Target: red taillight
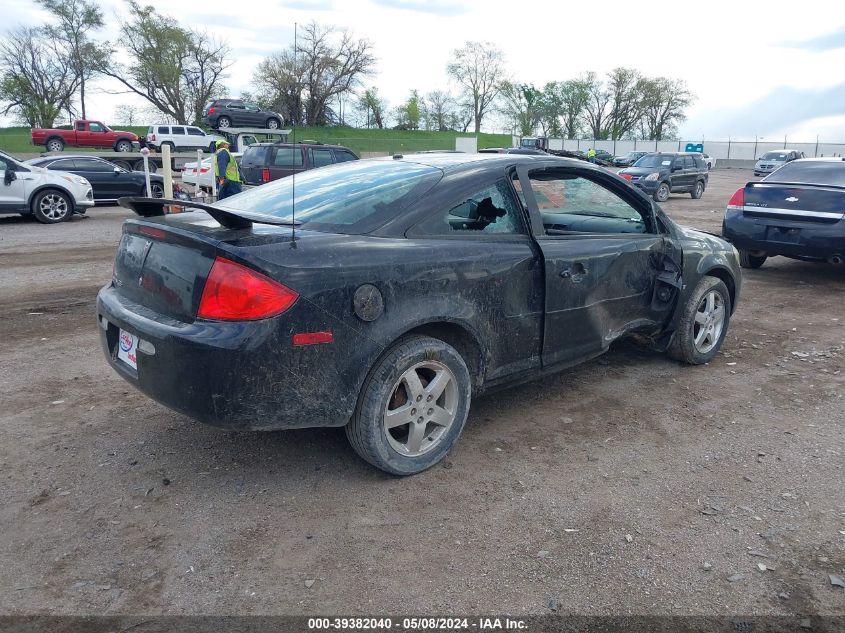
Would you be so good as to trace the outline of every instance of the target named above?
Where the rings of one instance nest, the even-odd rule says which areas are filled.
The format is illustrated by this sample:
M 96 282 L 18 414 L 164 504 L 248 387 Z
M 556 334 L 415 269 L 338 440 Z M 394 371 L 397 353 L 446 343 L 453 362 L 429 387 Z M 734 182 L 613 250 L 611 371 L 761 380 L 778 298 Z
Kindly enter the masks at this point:
M 198 318 L 217 320 L 258 320 L 278 315 L 290 308 L 299 296 L 296 292 L 260 273 L 235 262 L 218 257 L 215 260 L 205 284 L 197 314 Z
M 201 168 L 201 173 L 207 173 L 209 170 L 209 168 L 205 167 L 206 168 Z M 193 170 L 196 171 L 196 169 Z
M 745 187 L 739 189 L 733 194 L 728 203 L 727 208 L 735 210 L 742 210 L 744 207 L 744 195 Z
M 212 114 L 217 110 L 213 107 L 210 107 L 208 110 L 208 114 Z
M 620 174 L 622 178 L 629 182 L 632 180 L 632 176 L 629 174 Z
M 270 181 L 270 172 L 268 168 L 264 168 L 262 171 L 262 181 L 265 183 Z
M 156 136 L 155 134 L 151 134 L 149 139 L 150 141 L 154 141 L 156 140 Z

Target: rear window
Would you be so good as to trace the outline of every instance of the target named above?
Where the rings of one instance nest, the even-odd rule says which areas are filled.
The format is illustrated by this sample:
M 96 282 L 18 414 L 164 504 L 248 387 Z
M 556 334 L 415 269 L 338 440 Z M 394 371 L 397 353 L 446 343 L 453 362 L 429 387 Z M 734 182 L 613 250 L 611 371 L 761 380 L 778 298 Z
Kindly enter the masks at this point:
M 267 146 L 256 146 L 250 145 L 244 152 L 241 162 L 242 165 L 246 167 L 251 166 L 266 166 L 268 152 L 270 148 Z
M 804 162 L 792 162 L 788 163 L 764 179 L 764 181 L 776 182 L 818 184 L 822 185 L 845 186 L 845 161 L 808 161 Z
M 345 163 L 305 172 L 268 183 L 228 198 L 215 205 L 249 216 L 264 215 L 292 222 L 295 209 L 295 220 L 309 229 L 355 234 L 365 233 L 379 226 L 419 199 L 442 178 L 442 171 L 431 166 L 402 162 L 372 161 L 350 161 Z

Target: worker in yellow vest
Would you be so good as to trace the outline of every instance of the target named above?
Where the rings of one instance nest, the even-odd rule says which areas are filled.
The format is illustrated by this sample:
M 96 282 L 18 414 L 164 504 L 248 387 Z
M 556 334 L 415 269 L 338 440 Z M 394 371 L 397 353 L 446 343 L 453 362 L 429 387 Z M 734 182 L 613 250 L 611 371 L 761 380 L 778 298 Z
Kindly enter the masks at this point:
M 591 147 L 587 151 L 587 157 L 589 161 L 594 163 L 596 159 L 596 153 L 595 149 Z
M 217 150 L 214 165 L 215 166 L 214 173 L 217 180 L 218 188 L 218 201 L 233 195 L 242 192 L 241 178 L 238 164 L 232 155 L 229 150 L 229 143 L 224 140 L 218 140 L 216 143 Z

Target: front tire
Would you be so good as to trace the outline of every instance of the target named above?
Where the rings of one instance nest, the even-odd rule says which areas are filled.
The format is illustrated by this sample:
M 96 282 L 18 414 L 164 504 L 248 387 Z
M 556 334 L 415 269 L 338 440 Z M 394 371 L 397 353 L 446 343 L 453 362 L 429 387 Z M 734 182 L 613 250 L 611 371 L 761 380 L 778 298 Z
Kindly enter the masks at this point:
M 160 147 L 159 151 L 162 151 L 165 145 L 169 146 L 171 154 L 175 152 L 176 151 L 176 147 L 174 143 L 170 142 L 163 142 Z
M 758 253 L 756 254 L 746 250 L 739 250 L 740 267 L 748 269 L 755 269 L 759 268 L 764 264 L 768 257 L 766 253 Z
M 382 357 L 365 382 L 353 417 L 345 429 L 350 443 L 359 456 L 379 469 L 394 475 L 410 475 L 424 471 L 439 462 L 450 450 L 460 435 L 468 415 L 471 397 L 471 382 L 466 363 L 455 349 L 441 340 L 425 336 L 411 336 L 401 340 Z
M 151 187 L 150 187 L 153 198 L 164 198 L 164 188 L 162 184 L 156 183 L 151 183 Z M 144 186 L 144 194 L 147 192 Z
M 73 212 L 73 206 L 69 197 L 65 194 L 57 190 L 46 190 L 38 193 L 35 197 L 32 203 L 32 215 L 40 222 L 46 224 L 53 224 L 62 222 L 68 220 L 71 216 Z
M 670 358 L 694 365 L 703 364 L 711 361 L 717 354 L 724 340 L 729 326 L 731 310 L 731 301 L 729 292 L 724 282 L 715 277 L 705 276 L 697 285 L 686 304 L 680 308 L 682 312 L 668 351 Z
M 664 202 L 669 199 L 670 189 L 669 184 L 663 181 L 655 191 L 653 195 L 653 199 L 658 202 Z
M 269 129 L 277 129 L 280 127 L 280 123 L 278 119 L 274 118 L 271 118 L 266 121 L 266 127 Z
M 115 144 L 114 148 L 116 152 L 120 152 L 124 153 L 131 152 L 132 148 L 132 142 L 125 140 L 121 140 Z

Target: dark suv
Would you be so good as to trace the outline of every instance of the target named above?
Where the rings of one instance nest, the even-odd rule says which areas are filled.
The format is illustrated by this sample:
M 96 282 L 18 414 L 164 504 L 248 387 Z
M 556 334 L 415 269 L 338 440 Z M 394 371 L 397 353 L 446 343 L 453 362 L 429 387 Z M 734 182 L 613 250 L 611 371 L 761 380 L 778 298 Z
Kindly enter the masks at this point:
M 245 183 L 253 185 L 261 184 L 307 170 L 347 161 L 358 160 L 358 156 L 347 148 L 336 145 L 326 145 L 314 142 L 304 143 L 255 143 L 246 148 L 240 162 L 241 172 Z
M 202 122 L 215 129 L 224 129 L 232 127 L 259 127 L 271 129 L 280 129 L 282 122 L 282 117 L 277 113 L 262 109 L 255 105 L 246 103 L 239 99 L 218 99 L 207 104 L 203 112 Z
M 651 196 L 658 202 L 665 202 L 671 193 L 689 193 L 693 199 L 701 198 L 708 182 L 709 175 L 706 164 L 699 153 L 652 153 L 639 158 L 632 166 L 618 172 L 621 177 Z

